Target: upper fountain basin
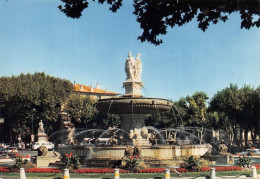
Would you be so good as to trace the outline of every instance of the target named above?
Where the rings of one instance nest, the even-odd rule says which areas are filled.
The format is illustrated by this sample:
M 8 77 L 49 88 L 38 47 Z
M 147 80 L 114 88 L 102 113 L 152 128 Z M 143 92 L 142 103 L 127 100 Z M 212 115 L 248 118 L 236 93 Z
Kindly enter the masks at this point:
M 165 112 L 169 112 L 171 109 L 173 104 L 169 101 L 165 99 L 155 98 L 134 97 L 123 97 L 121 98 L 116 98 L 102 99 L 97 101 L 96 107 L 98 110 L 104 113 L 119 114 L 152 114 Z

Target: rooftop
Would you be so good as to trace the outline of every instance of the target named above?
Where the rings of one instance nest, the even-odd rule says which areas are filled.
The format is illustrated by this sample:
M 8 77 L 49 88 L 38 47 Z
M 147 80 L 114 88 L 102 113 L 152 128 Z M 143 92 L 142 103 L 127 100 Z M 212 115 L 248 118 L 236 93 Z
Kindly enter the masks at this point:
M 108 91 L 109 90 L 100 89 L 100 85 L 96 85 L 96 87 L 89 86 L 78 84 L 74 84 L 74 91 L 78 92 L 87 93 L 91 93 L 106 94 L 115 95 L 119 95 L 119 93 Z

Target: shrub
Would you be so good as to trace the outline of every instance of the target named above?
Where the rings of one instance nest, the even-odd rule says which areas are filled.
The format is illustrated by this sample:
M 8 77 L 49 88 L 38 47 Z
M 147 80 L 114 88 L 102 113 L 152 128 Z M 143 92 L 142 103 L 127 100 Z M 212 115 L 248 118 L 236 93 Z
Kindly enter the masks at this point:
M 77 155 L 73 155 L 72 153 L 68 154 L 65 153 L 61 160 L 64 163 L 63 168 L 79 169 L 81 166 L 81 164 L 78 156 L 77 158 Z
M 25 166 L 28 162 L 28 160 L 26 159 L 23 160 L 23 156 L 18 154 L 19 153 L 15 153 L 13 156 L 14 160 L 15 158 L 14 164 L 12 168 L 15 169 L 19 169 Z
M 127 170 L 133 171 L 137 171 L 137 169 L 136 169 L 139 163 L 138 164 L 137 158 L 136 158 L 132 156 L 126 159 L 126 164 L 124 168 Z
M 24 165 L 25 170 L 26 169 L 35 168 L 37 167 L 36 164 L 32 163 L 33 162 L 28 162 L 28 163 Z
M 236 162 L 236 166 L 237 165 L 244 168 L 249 168 L 251 164 L 252 164 L 251 159 L 250 157 L 247 157 L 243 155 L 242 158 L 240 155 L 238 161 Z
M 180 167 L 183 168 L 184 168 L 190 171 L 198 171 L 199 169 L 199 165 L 200 163 L 198 159 L 192 155 L 190 157 L 184 160 L 184 164 L 183 162 Z

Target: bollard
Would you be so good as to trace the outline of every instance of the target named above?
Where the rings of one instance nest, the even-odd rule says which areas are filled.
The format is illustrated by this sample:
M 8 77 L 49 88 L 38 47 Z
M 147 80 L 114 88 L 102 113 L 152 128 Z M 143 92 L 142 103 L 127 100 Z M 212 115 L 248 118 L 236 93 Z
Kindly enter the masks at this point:
M 24 168 L 20 168 L 19 172 L 20 176 L 19 178 L 22 179 L 26 179 L 25 171 Z
M 63 179 L 70 179 L 69 173 L 69 169 L 64 169 L 64 172 Z
M 211 168 L 210 175 L 210 179 L 216 179 L 215 168 Z
M 165 169 L 164 172 L 164 179 L 170 179 L 170 169 Z
M 257 175 L 257 171 L 255 166 L 252 166 L 251 169 L 251 178 L 257 178 L 258 176 Z
M 120 179 L 119 170 L 120 169 L 114 169 L 114 179 Z

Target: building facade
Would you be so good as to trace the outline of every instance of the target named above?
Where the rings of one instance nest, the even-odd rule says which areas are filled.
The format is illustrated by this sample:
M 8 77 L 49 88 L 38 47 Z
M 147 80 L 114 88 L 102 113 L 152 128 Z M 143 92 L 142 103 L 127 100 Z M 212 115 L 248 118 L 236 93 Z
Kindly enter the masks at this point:
M 74 84 L 74 91 L 79 94 L 82 95 L 89 97 L 96 100 L 110 98 L 116 98 L 121 94 L 114 92 L 112 92 L 107 90 L 101 89 L 99 84 L 96 85 L 96 87 L 89 86 L 78 84 Z

